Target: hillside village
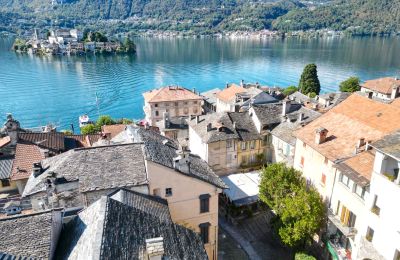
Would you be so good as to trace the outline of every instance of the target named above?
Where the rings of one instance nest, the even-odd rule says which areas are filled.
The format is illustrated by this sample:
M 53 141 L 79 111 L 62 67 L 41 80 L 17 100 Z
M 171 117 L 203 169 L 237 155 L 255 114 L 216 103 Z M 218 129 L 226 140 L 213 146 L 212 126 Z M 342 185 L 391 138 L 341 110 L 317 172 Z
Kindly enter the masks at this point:
M 276 164 L 298 171 L 309 189 L 315 189 L 319 194 L 326 216 L 322 229 L 315 233 L 308 251 L 320 259 L 400 259 L 400 208 L 395 206 L 400 194 L 400 79 L 387 77 L 363 82 L 359 91 L 327 93 L 312 97 L 297 91 L 286 96 L 280 89 L 242 81 L 238 84 L 232 83 L 202 93 L 182 86 L 165 86 L 143 93 L 145 118 L 137 123 L 103 125 L 98 133 L 90 134 L 63 133 L 51 128 L 36 130 L 23 128 L 18 119 L 8 114 L 0 134 L 0 259 L 228 259 L 221 251 L 221 229 L 233 238 L 251 259 L 293 259 L 294 250 L 277 243 L 266 254 L 265 236 L 271 236 L 271 219 L 279 215 L 261 200 L 261 182 L 265 169 Z

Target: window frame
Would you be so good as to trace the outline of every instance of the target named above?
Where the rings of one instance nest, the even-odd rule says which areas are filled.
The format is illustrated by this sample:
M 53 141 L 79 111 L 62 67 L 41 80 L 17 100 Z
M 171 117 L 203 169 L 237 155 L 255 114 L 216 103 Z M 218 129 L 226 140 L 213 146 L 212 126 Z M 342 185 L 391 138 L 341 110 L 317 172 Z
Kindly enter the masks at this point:
M 200 235 L 201 239 L 202 240 L 204 244 L 208 244 L 209 242 L 209 227 L 212 225 L 208 222 L 204 223 L 199 224 L 200 231 Z
M 1 179 L 1 187 L 10 187 L 11 185 L 10 180 L 8 179 Z
M 203 194 L 199 196 L 200 204 L 200 213 L 206 213 L 210 212 L 210 199 L 211 195 L 209 194 Z
M 165 197 L 171 197 L 173 194 L 172 188 L 168 187 L 170 188 L 165 188 Z

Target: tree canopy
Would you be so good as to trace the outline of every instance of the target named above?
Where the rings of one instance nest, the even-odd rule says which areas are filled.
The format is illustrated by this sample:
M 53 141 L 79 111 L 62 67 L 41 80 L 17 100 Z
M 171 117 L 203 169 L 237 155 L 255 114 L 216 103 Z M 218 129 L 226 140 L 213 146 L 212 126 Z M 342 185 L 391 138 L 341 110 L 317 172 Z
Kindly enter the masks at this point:
M 272 164 L 262 170 L 259 194 L 260 200 L 267 204 L 269 207 L 275 211 L 279 219 L 278 223 L 276 226 L 276 231 L 283 243 L 291 247 L 300 247 L 312 239 L 312 236 L 322 228 L 324 222 L 326 209 L 324 204 L 317 190 L 307 185 L 305 180 L 298 171 L 281 163 L 276 164 Z
M 360 81 L 358 77 L 351 77 L 346 80 L 340 83 L 340 91 L 343 92 L 352 92 L 359 91 L 360 89 Z
M 317 66 L 314 64 L 307 64 L 304 69 L 300 79 L 298 89 L 299 87 L 300 92 L 306 95 L 313 92 L 317 95 L 319 95 L 321 87 L 320 84 L 317 73 Z
M 297 91 L 298 91 L 298 88 L 295 86 L 290 86 L 288 87 L 283 90 L 283 94 L 286 96 L 288 96 L 292 94 Z

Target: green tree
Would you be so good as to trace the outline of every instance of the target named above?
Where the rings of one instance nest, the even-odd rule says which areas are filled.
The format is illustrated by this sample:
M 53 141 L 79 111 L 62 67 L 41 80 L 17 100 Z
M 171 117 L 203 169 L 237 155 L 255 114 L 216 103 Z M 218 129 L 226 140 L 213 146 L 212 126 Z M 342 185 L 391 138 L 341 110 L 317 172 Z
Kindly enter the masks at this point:
M 359 91 L 360 89 L 360 81 L 358 77 L 351 77 L 346 80 L 340 83 L 340 91 L 343 92 L 351 92 Z
M 70 130 L 62 130 L 61 132 L 66 135 L 73 135 L 73 132 Z
M 115 124 L 115 121 L 110 117 L 112 116 L 107 115 L 104 115 L 100 116 L 96 122 L 96 126 L 100 129 L 101 129 L 101 126 L 106 125 L 111 125 Z
M 277 163 L 275 164 L 271 164 L 264 168 L 262 172 L 260 185 L 259 190 L 259 195 L 260 199 L 270 207 L 278 212 L 278 214 L 283 205 L 283 198 L 297 187 L 301 185 L 304 181 L 301 176 L 301 173 L 293 168 L 288 168 L 285 164 L 281 163 Z
M 320 91 L 320 84 L 317 73 L 317 66 L 314 64 L 309 64 L 307 65 L 306 65 L 301 76 L 298 88 L 299 88 L 300 92 L 306 95 L 309 93 L 313 92 L 319 95 Z
M 99 132 L 99 131 L 98 127 L 93 124 L 89 124 L 84 126 L 81 128 L 81 133 L 84 134 L 95 134 Z
M 134 42 L 128 37 L 127 37 L 124 42 L 123 46 L 125 50 L 126 53 L 135 53 L 136 51 L 136 46 Z
M 296 253 L 295 256 L 295 260 L 316 260 L 316 258 L 305 253 Z
M 286 96 L 288 96 L 296 92 L 297 90 L 298 92 L 298 88 L 295 86 L 290 86 L 288 87 L 283 90 L 283 94 Z
M 288 167 L 281 163 L 277 164 L 271 164 L 264 168 L 261 175 L 261 180 L 259 188 L 259 196 L 261 201 L 265 203 L 277 213 L 278 220 L 275 226 L 276 231 L 283 243 L 291 247 L 303 247 L 312 237 L 316 233 L 322 228 L 325 218 L 325 206 L 318 192 L 312 187 L 308 187 L 300 172 L 291 167 Z
M 299 188 L 284 198 L 284 210 L 281 211 L 280 217 L 282 224 L 278 231 L 282 242 L 289 246 L 294 247 L 304 246 L 306 242 L 310 241 L 315 233 L 316 233 L 323 227 L 325 211 L 324 205 L 318 192 L 314 188 L 306 189 L 304 186 Z

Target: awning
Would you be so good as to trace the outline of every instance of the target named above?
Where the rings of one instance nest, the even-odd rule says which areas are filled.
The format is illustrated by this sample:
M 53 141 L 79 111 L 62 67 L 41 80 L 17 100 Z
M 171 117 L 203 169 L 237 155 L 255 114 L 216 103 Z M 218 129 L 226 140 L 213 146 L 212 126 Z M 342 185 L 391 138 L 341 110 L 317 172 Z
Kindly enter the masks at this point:
M 258 201 L 259 187 L 260 179 L 259 172 L 251 172 L 247 173 L 232 174 L 228 176 L 221 177 L 221 178 L 229 188 L 224 190 L 224 193 L 235 206 L 240 206 L 249 205 L 254 203 Z
M 339 258 L 339 257 L 335 250 L 331 244 L 330 241 L 327 241 L 327 248 L 330 253 L 332 256 L 333 260 L 338 260 Z

